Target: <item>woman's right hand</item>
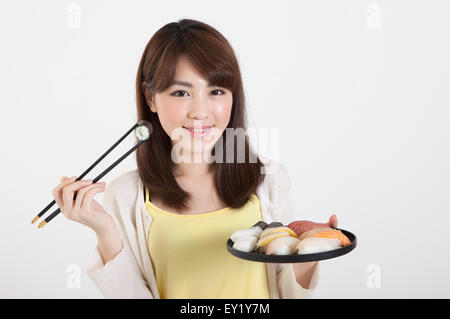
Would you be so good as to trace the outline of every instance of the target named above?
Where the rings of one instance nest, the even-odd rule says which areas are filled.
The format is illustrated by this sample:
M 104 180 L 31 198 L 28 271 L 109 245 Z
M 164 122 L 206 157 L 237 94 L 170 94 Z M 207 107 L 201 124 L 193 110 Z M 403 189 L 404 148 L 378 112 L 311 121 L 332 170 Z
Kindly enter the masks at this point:
M 114 222 L 112 216 L 107 213 L 104 209 L 97 201 L 93 199 L 94 195 L 104 191 L 106 183 L 104 182 L 92 184 L 92 180 L 82 180 L 76 181 L 76 175 L 70 178 L 64 177 L 61 178 L 61 183 L 53 189 L 52 193 L 55 200 L 65 217 L 70 220 L 75 221 L 87 226 L 92 229 L 97 233 L 107 230 L 114 226 Z M 75 201 L 73 198 L 75 193 L 77 194 Z

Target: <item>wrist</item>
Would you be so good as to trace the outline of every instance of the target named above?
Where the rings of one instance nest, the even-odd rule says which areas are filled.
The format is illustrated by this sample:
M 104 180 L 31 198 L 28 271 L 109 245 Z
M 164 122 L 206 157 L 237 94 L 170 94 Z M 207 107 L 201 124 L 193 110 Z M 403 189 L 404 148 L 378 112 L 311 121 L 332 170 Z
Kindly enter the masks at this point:
M 293 265 L 294 271 L 294 275 L 296 279 L 297 283 L 299 283 L 303 288 L 308 289 L 310 286 L 313 273 L 317 266 L 318 262 L 314 261 L 315 262 L 295 263 Z
M 104 237 L 110 234 L 117 232 L 116 226 L 113 220 L 111 219 L 110 221 L 100 226 L 96 227 L 91 227 L 92 230 L 96 233 L 97 237 Z
M 123 243 L 119 234 L 119 233 L 114 225 L 109 228 L 103 228 L 96 231 L 97 239 L 98 243 L 98 247 L 104 263 L 105 264 L 115 258 L 116 255 L 121 251 L 123 247 Z

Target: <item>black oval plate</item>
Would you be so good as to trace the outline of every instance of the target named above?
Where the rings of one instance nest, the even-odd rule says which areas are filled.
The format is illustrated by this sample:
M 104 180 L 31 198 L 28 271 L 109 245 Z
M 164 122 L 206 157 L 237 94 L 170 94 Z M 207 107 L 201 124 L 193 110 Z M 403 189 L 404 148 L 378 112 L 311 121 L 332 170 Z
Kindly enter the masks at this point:
M 230 253 L 236 257 L 243 259 L 257 262 L 274 263 L 296 263 L 316 261 L 334 258 L 347 254 L 355 248 L 357 243 L 357 239 L 355 235 L 348 231 L 341 229 L 336 228 L 336 230 L 339 230 L 348 237 L 351 243 L 350 245 L 337 249 L 318 253 L 304 254 L 276 255 L 267 255 L 262 253 L 250 252 L 249 253 L 237 250 L 232 248 L 234 242 L 230 239 L 228 239 L 227 244 L 227 249 Z

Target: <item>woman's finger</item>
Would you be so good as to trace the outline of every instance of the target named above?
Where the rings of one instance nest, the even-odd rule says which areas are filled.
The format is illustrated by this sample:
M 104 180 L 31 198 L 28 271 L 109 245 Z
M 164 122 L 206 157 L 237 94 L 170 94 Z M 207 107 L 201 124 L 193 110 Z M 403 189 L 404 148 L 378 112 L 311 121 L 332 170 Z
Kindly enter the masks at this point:
M 74 211 L 76 209 L 80 209 L 80 208 L 82 205 L 85 194 L 91 189 L 95 187 L 97 187 L 100 185 L 97 183 L 96 183 L 85 186 L 83 184 L 82 188 L 77 191 L 77 193 L 75 201 L 73 207 Z
M 333 214 L 330 218 L 329 221 L 329 226 L 333 228 L 337 228 L 338 224 L 337 216 Z
M 86 192 L 83 198 L 83 201 L 81 205 L 81 209 L 88 211 L 90 211 L 92 208 L 92 200 L 95 195 L 100 192 L 103 192 L 105 188 L 106 183 L 104 182 L 102 182 L 95 185 L 97 186 L 93 188 Z
M 74 182 L 76 180 L 76 176 L 74 176 L 68 179 L 66 179 L 63 181 L 58 185 L 54 188 L 52 192 L 54 193 L 58 193 L 63 187 L 71 182 Z
M 62 208 L 63 204 L 62 193 L 62 188 L 69 184 L 70 183 L 75 181 L 76 180 L 76 176 L 73 176 L 73 177 L 66 179 L 53 189 L 52 192 L 54 198 L 60 208 Z
M 88 185 L 92 183 L 92 180 L 81 180 L 72 183 L 64 187 L 63 186 L 62 195 L 64 209 L 70 212 L 72 210 L 74 203 L 73 199 L 75 192 L 82 188 L 83 187 Z

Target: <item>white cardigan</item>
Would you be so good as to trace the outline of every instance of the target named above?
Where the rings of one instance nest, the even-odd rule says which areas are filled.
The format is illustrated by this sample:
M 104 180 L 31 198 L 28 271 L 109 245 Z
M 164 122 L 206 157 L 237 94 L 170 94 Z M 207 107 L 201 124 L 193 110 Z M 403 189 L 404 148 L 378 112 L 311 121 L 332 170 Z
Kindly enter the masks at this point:
M 143 184 L 136 169 L 122 174 L 109 182 L 103 195 L 103 206 L 113 217 L 123 242 L 123 248 L 112 260 L 104 264 L 97 245 L 93 251 L 94 255 L 86 269 L 88 275 L 106 298 L 160 298 L 157 286 L 152 264 L 147 245 L 148 231 L 153 218 L 147 213 L 144 201 Z M 277 161 L 257 155 L 263 162 L 266 176 L 264 181 L 259 186 L 256 192 L 261 205 L 263 219 L 267 224 L 277 220 L 285 225 L 296 219 L 294 202 L 290 192 L 291 182 L 285 167 Z M 288 298 L 293 299 L 311 297 L 319 278 L 319 262 L 314 270 L 309 289 L 305 289 L 296 281 L 292 264 L 278 263 L 280 264 L 266 263 L 269 288 L 269 295 L 271 299 Z

